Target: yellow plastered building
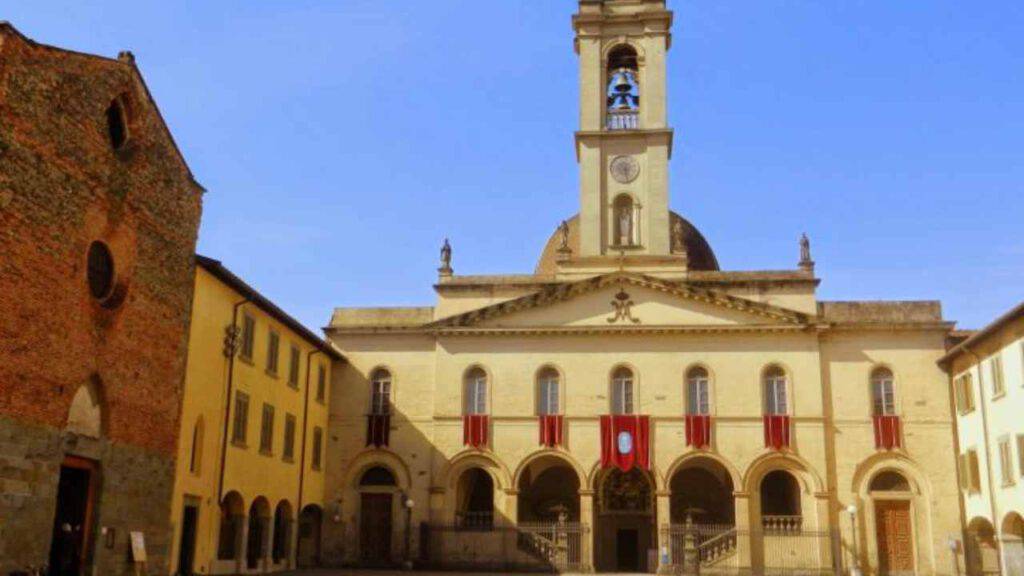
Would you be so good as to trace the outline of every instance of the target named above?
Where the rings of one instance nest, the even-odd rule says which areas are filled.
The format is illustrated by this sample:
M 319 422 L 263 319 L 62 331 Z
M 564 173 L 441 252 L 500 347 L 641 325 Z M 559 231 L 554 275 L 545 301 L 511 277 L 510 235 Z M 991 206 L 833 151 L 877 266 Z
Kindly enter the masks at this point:
M 668 164 L 673 148 L 664 75 L 674 16 L 660 0 L 581 0 L 573 22 L 580 67 L 580 126 L 575 142 L 580 174 L 580 213 L 562 221 L 548 241 L 532 274 L 480 276 L 454 274 L 451 245 L 442 247 L 434 306 L 414 308 L 338 308 L 326 332 L 348 361 L 333 373 L 323 558 L 331 564 L 374 565 L 413 562 L 426 566 L 575 571 L 700 571 L 706 573 L 836 572 L 950 574 L 960 560 L 947 544 L 961 532 L 950 393 L 939 365 L 953 323 L 944 320 L 938 302 L 821 302 L 808 240 L 801 239 L 796 268 L 776 271 L 723 271 L 710 245 L 692 223 L 668 209 Z
M 173 526 L 172 573 L 223 574 L 265 573 L 319 563 L 320 528 L 323 518 L 324 465 L 331 366 L 342 360 L 337 351 L 212 258 L 197 256 L 194 298 L 171 521 Z

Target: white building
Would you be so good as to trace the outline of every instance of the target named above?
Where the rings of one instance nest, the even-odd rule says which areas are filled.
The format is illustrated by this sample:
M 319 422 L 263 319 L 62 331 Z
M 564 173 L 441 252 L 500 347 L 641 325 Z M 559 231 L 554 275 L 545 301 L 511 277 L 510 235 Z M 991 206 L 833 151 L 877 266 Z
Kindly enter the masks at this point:
M 953 347 L 940 362 L 950 375 L 957 416 L 957 440 L 962 509 L 967 530 L 964 550 L 967 558 L 969 573 L 1024 575 L 1024 434 L 1024 302 L 989 325 Z

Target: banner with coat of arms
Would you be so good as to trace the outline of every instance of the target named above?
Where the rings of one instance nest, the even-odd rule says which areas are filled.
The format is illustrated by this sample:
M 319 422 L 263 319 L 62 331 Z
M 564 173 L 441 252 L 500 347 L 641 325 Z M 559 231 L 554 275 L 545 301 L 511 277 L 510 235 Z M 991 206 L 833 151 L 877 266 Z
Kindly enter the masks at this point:
M 635 467 L 645 470 L 650 468 L 649 417 L 645 415 L 603 415 L 600 419 L 601 443 L 601 462 L 602 468 L 616 467 L 625 472 Z

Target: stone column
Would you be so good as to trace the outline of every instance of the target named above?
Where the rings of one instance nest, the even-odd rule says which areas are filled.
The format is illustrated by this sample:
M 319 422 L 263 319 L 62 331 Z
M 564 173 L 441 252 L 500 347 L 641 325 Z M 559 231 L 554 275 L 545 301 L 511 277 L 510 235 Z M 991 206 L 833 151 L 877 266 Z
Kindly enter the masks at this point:
M 734 491 L 735 519 L 737 534 L 737 565 L 742 573 L 751 569 L 751 544 L 756 526 L 751 526 L 750 493 L 742 491 Z
M 505 525 L 515 527 L 518 523 L 518 499 L 519 491 L 515 489 L 504 489 L 505 496 L 504 511 L 505 521 Z
M 581 562 L 583 569 L 589 572 L 594 572 L 594 544 L 596 537 L 596 525 L 594 511 L 594 503 L 595 491 L 587 489 L 579 489 L 580 504 L 580 521 L 583 532 L 581 535 Z
M 669 573 L 671 570 L 671 535 L 669 531 L 669 527 L 671 523 L 671 502 L 670 497 L 672 493 L 668 490 L 656 491 L 656 507 L 655 524 L 657 547 L 657 567 L 658 573 Z

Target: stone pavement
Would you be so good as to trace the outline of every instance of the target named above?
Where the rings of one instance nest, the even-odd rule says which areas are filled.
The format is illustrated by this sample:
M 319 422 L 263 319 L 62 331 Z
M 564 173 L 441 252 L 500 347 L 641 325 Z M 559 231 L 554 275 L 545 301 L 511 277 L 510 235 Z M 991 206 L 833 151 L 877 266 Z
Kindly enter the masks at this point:
M 406 570 L 371 570 L 349 569 L 314 569 L 283 573 L 285 572 L 275 573 L 280 576 L 491 576 L 499 574 L 508 574 L 505 572 L 459 572 L 453 571 L 449 572 Z M 563 573 L 562 576 L 583 576 L 573 573 Z M 632 576 L 627 574 L 619 574 L 616 576 Z M 642 576 L 651 576 L 645 574 Z

